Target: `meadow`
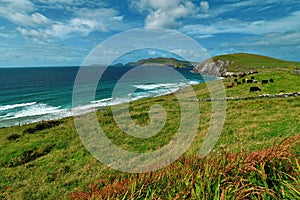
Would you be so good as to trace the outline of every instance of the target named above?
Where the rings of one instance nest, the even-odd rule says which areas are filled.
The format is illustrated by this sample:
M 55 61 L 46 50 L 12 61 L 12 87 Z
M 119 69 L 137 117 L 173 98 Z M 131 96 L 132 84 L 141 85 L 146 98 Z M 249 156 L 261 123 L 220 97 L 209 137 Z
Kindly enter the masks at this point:
M 300 170 L 299 159 L 300 151 L 299 147 L 300 139 L 300 96 L 285 98 L 261 98 L 245 100 L 227 101 L 225 123 L 219 139 L 212 152 L 204 158 L 199 158 L 198 154 L 205 135 L 210 125 L 211 119 L 211 101 L 199 101 L 200 119 L 191 119 L 199 122 L 198 132 L 192 144 L 186 153 L 173 163 L 165 168 L 152 172 L 140 174 L 133 174 L 121 172 L 107 167 L 94 158 L 84 146 L 76 130 L 73 118 L 67 118 L 59 120 L 0 129 L 0 198 L 5 199 L 300 199 Z M 150 120 L 148 112 L 152 105 L 159 104 L 165 108 L 167 115 L 165 126 L 158 134 L 148 139 L 142 139 L 127 135 L 118 128 L 114 120 L 111 108 L 103 108 L 97 112 L 98 121 L 110 140 L 115 144 L 127 150 L 140 153 L 152 151 L 159 149 L 171 141 L 180 123 L 180 105 L 174 94 L 130 102 L 130 113 L 133 120 L 141 126 L 147 125 Z M 249 84 L 236 85 L 232 88 L 226 89 L 226 97 L 242 97 L 281 93 L 300 92 L 300 76 L 292 72 L 299 68 L 300 64 L 247 54 L 234 54 L 213 58 L 217 59 L 226 59 L 235 61 L 228 71 L 243 71 L 256 70 L 260 73 L 254 75 L 259 82 L 255 85 L 261 88 L 261 92 L 249 93 Z M 198 99 L 207 98 L 209 94 L 206 84 L 200 84 L 193 87 Z M 260 81 L 273 78 L 275 82 L 262 85 Z M 232 82 L 234 78 L 225 78 L 224 86 Z

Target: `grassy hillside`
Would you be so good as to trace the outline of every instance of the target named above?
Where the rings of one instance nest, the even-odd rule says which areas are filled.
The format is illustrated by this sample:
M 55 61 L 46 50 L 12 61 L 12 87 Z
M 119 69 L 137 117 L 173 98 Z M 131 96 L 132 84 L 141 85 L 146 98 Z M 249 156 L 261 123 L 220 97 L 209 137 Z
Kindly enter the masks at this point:
M 216 61 L 219 59 L 224 60 L 231 60 L 235 62 L 229 67 L 228 71 L 240 71 L 259 70 L 267 70 L 279 68 L 283 67 L 286 68 L 293 69 L 298 68 L 300 67 L 300 63 L 296 62 L 287 61 L 260 55 L 243 53 L 238 53 L 234 54 L 230 54 L 217 56 L 213 57 L 213 60 Z M 263 65 L 266 68 L 262 68 Z
M 235 77 L 229 78 L 224 78 L 224 83 L 225 87 L 231 83 L 235 83 L 234 87 L 226 90 L 227 96 L 232 97 L 237 97 L 235 96 L 243 97 L 256 95 L 263 94 L 273 94 L 295 92 L 299 92 L 300 78 L 299 74 L 294 73 L 294 70 L 300 68 L 300 63 L 280 60 L 264 56 L 249 54 L 240 53 L 238 54 L 233 54 L 217 56 L 212 59 L 215 60 L 230 60 L 235 62 L 230 66 L 229 65 L 228 71 L 235 72 L 244 72 L 246 73 L 252 70 L 258 71 L 258 74 L 254 74 L 248 75 L 242 78 Z M 259 83 L 245 84 L 237 85 L 234 81 L 236 78 L 240 83 L 244 79 L 251 79 L 252 75 Z M 253 86 L 258 86 L 262 91 L 258 93 L 249 93 L 249 89 Z M 274 83 L 262 84 L 262 80 L 269 80 L 274 79 Z
M 211 102 L 198 101 L 201 114 L 197 136 L 184 156 L 168 167 L 151 173 L 141 174 L 132 174 L 124 173 L 108 168 L 95 159 L 85 148 L 76 131 L 73 119 L 68 118 L 52 122 L 45 122 L 16 127 L 4 128 L 0 129 L 0 198 L 6 199 L 108 199 L 215 199 L 300 199 L 300 170 L 299 159 L 300 151 L 299 147 L 300 139 L 300 96 L 288 98 L 268 98 L 233 101 L 227 101 L 226 118 L 222 133 L 213 151 L 206 157 L 202 159 L 197 157 L 200 148 L 211 121 Z M 165 126 L 157 135 L 148 139 L 139 139 L 125 134 L 116 126 L 110 107 L 97 112 L 99 123 L 113 143 L 125 149 L 136 152 L 146 152 L 156 150 L 169 143 L 180 124 L 180 105 L 174 94 L 136 101 L 130 103 L 130 111 L 132 119 L 141 126 L 147 125 L 149 121 L 148 111 L 153 104 L 160 104 L 166 109 L 167 117 Z M 263 91 L 249 94 L 249 84 L 243 84 L 226 90 L 227 96 L 246 96 L 281 92 L 300 91 L 300 77 L 291 71 L 299 64 L 285 61 L 277 63 L 272 59 L 261 57 L 260 62 L 257 56 L 244 54 L 222 56 L 222 58 L 233 59 L 248 67 L 254 67 L 260 72 L 254 76 L 258 80 L 273 78 L 275 83 L 265 85 L 257 84 Z M 205 83 L 193 87 L 199 99 L 210 96 Z M 271 67 L 271 61 L 275 63 L 272 68 L 260 68 L 267 63 Z M 228 78 L 223 81 L 225 87 L 233 78 Z

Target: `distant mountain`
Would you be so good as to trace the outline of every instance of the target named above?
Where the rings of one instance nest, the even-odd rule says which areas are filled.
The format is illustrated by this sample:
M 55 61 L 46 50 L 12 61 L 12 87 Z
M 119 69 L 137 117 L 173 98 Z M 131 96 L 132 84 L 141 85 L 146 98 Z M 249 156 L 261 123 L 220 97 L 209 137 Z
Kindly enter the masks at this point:
M 193 67 L 193 64 L 187 61 L 184 61 L 178 60 L 174 58 L 167 58 L 159 57 L 157 58 L 153 58 L 143 59 L 136 62 L 131 62 L 126 64 L 126 66 L 142 66 L 140 65 L 147 66 L 167 66 L 177 68 L 184 68 Z
M 257 70 L 264 68 L 271 68 L 287 66 L 296 65 L 300 63 L 281 60 L 265 56 L 243 53 L 237 53 L 235 54 L 231 54 L 216 56 L 211 59 L 206 60 L 196 66 L 192 71 L 196 73 L 206 74 L 210 75 L 219 76 L 225 76 L 227 72 L 231 72 L 235 73 L 242 72 L 247 72 Z

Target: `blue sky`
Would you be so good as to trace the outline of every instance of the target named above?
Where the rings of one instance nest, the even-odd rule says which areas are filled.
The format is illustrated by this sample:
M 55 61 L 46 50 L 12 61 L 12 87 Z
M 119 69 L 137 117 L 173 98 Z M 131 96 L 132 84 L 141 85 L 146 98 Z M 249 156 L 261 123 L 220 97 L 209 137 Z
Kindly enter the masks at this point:
M 50 0 L 0 0 L 0 67 L 21 66 L 79 66 L 90 51 L 107 38 L 127 30 L 146 27 L 158 27 L 176 30 L 194 39 L 207 50 L 210 55 L 215 55 L 239 52 L 244 52 L 261 54 L 287 60 L 300 61 L 300 2 L 296 0 L 245 0 L 241 1 L 235 0 L 216 0 L 206 1 L 184 0 Z M 149 55 L 139 55 L 147 57 L 155 57 L 152 51 Z

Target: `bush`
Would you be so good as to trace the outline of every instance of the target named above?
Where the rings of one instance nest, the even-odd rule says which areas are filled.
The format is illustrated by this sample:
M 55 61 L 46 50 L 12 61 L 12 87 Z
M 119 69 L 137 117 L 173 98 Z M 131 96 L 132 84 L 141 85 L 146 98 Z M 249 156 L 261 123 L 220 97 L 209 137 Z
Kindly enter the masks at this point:
M 26 129 L 22 132 L 25 134 L 32 134 L 38 131 L 39 131 L 52 128 L 56 126 L 60 125 L 61 122 L 59 121 L 48 121 L 50 122 L 45 122 L 37 124 L 35 127 Z
M 12 134 L 8 136 L 7 139 L 7 140 L 12 141 L 13 141 L 21 137 L 21 135 L 17 134 Z
M 50 144 L 42 148 L 35 148 L 28 150 L 24 151 L 20 156 L 14 158 L 8 162 L 7 161 L 6 166 L 11 167 L 15 167 L 28 163 L 37 159 L 38 158 L 48 154 L 53 149 L 55 145 L 54 144 Z

